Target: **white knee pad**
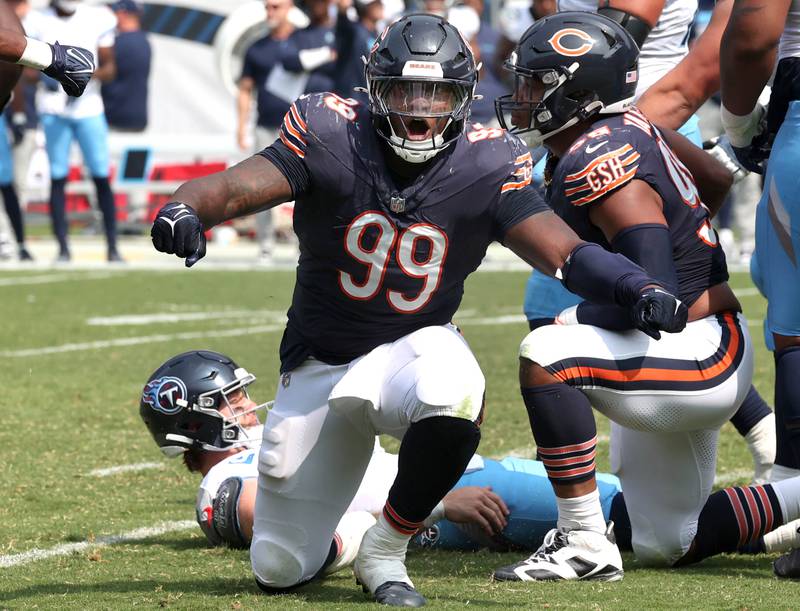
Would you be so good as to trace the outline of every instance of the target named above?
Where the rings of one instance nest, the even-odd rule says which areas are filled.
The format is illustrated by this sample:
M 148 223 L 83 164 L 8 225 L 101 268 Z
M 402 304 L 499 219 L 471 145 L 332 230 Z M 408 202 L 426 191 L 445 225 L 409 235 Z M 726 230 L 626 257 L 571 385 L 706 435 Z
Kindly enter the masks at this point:
M 306 570 L 301 558 L 289 547 L 275 541 L 261 538 L 253 540 L 250 550 L 252 570 L 256 578 L 264 585 L 275 588 L 287 588 L 298 584 L 308 578 L 305 574 Z M 320 567 L 324 560 L 320 561 Z
M 259 472 L 272 478 L 289 479 L 308 456 L 318 440 L 328 412 L 327 407 L 321 407 L 307 414 L 294 413 L 286 411 L 282 413 L 270 412 L 264 427 L 262 444 L 259 453 Z

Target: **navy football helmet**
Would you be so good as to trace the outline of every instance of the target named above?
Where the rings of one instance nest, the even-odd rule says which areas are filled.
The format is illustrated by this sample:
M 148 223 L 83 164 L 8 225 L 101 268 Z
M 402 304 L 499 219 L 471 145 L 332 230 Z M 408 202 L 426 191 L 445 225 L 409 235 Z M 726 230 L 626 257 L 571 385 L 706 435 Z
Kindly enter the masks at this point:
M 497 99 L 495 103 L 497 116 L 502 126 L 521 137 L 531 146 L 539 146 L 544 139 L 596 114 L 610 114 L 623 112 L 632 105 L 638 80 L 638 46 L 629 33 L 618 23 L 597 13 L 583 12 L 562 12 L 536 21 L 523 35 L 504 67 L 516 75 L 515 93 Z
M 162 452 L 171 457 L 177 456 L 193 448 L 212 451 L 223 451 L 238 446 L 250 444 L 254 439 L 240 423 L 243 416 L 252 412 L 265 409 L 267 404 L 258 405 L 230 416 L 222 415 L 219 410 L 230 405 L 229 399 L 237 390 L 247 393 L 246 389 L 257 378 L 225 355 L 216 352 L 200 350 L 183 353 L 166 360 L 149 378 L 142 392 L 139 409 L 140 415 Z
M 385 140 L 400 158 L 413 163 L 420 163 L 430 159 L 459 137 L 469 116 L 478 74 L 472 50 L 457 29 L 439 16 L 428 14 L 412 14 L 402 18 L 388 27 L 374 43 L 365 67 L 365 74 L 369 98 L 369 107 L 377 133 Z M 427 119 L 435 119 L 435 126 L 431 129 Z

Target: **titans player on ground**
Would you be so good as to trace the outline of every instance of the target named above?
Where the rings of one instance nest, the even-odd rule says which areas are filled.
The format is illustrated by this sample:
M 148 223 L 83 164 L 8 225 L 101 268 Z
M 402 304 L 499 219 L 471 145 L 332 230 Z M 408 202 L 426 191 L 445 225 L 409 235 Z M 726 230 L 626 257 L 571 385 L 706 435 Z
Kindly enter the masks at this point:
M 637 327 L 653 335 L 682 330 L 687 309 L 626 258 L 580 240 L 546 205 L 531 186 L 531 158 L 524 144 L 501 129 L 485 129 L 467 122 L 478 73 L 471 50 L 455 28 L 435 15 L 409 15 L 391 25 L 374 44 L 365 70 L 370 100 L 368 110 L 352 100 L 326 93 L 303 96 L 287 113 L 278 142 L 228 171 L 184 184 L 156 217 L 151 234 L 156 248 L 185 258 L 189 267 L 205 254 L 203 230 L 225 220 L 295 199 L 294 228 L 301 246 L 295 291 L 280 351 L 282 375 L 274 405 L 267 420 L 260 456 L 251 559 L 258 585 L 269 593 L 310 581 L 326 563 L 335 526 L 354 494 L 370 459 L 375 433 L 388 433 L 401 439 L 397 473 L 378 523 L 366 532 L 354 568 L 357 577 L 380 603 L 418 606 L 426 602 L 409 580 L 404 563 L 408 541 L 460 476 L 478 446 L 485 382 L 477 361 L 451 321 L 462 297 L 464 279 L 478 267 L 490 242 L 498 239 L 547 274 L 560 273 L 569 288 L 596 302 L 618 305 L 630 311 Z

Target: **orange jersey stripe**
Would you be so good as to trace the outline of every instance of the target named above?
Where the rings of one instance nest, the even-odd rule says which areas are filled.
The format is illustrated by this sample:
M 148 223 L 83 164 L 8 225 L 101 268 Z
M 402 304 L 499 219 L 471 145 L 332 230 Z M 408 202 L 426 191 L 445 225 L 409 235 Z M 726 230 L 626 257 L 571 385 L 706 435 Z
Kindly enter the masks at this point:
M 301 117 L 299 112 L 298 112 L 294 103 L 290 107 L 290 111 L 297 124 L 304 132 L 307 131 L 307 126 L 305 122 Z
M 287 131 L 290 134 L 298 140 L 304 145 L 308 145 L 307 144 L 301 133 L 297 131 L 291 123 L 288 114 L 284 118 L 284 126 Z
M 531 183 L 531 176 L 519 182 L 508 182 L 502 185 L 501 189 L 501 193 L 511 190 L 517 190 L 523 188 Z
M 717 363 L 701 370 L 678 370 L 655 368 L 645 368 L 625 370 L 615 370 L 586 367 L 572 367 L 553 374 L 563 382 L 576 378 L 590 377 L 599 380 L 604 380 L 620 382 L 644 382 L 649 380 L 660 381 L 693 382 L 708 380 L 722 373 L 731 366 L 739 349 L 740 337 L 731 314 L 727 313 L 724 318 L 731 334 L 731 339 L 727 351 Z
M 576 206 L 584 205 L 601 197 L 610 191 L 624 184 L 634 177 L 639 166 L 637 165 L 621 176 L 598 191 L 595 192 L 572 202 Z
M 303 159 L 305 155 L 303 151 L 290 142 L 282 132 L 279 132 L 279 136 L 280 140 L 296 154 L 299 158 Z
M 565 182 L 572 182 L 588 175 L 597 165 L 610 158 L 621 155 L 629 151 L 633 150 L 631 144 L 626 144 L 615 150 L 606 153 L 594 159 L 583 169 L 578 172 L 565 176 Z

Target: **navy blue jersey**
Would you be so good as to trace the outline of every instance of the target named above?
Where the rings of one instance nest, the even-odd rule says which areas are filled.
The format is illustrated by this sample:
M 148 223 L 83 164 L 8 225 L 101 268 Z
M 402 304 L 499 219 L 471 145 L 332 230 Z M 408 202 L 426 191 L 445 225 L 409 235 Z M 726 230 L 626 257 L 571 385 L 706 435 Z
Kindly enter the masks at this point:
M 289 42 L 285 40 L 278 40 L 268 35 L 256 41 L 246 52 L 241 73 L 242 78 L 252 78 L 257 98 L 257 125 L 271 129 L 278 128 L 288 108 L 291 98 L 287 101 L 277 96 L 265 87 L 270 75 L 279 61 L 280 54 Z
M 589 215 L 590 205 L 602 202 L 604 197 L 635 179 L 642 180 L 657 192 L 663 202 L 663 213 L 668 225 L 678 283 L 678 297 L 689 306 L 708 288 L 729 279 L 724 254 L 718 243 L 716 232 L 711 225 L 708 210 L 701 201 L 692 176 L 664 141 L 658 130 L 635 108 L 625 113 L 602 118 L 577 140 L 556 165 L 548 191 L 548 201 L 553 208 L 584 240 L 597 243 L 613 251 L 601 230 L 592 224 Z
M 283 123 L 278 141 L 261 153 L 284 173 L 295 191 L 294 226 L 301 248 L 293 300 L 281 349 L 282 371 L 294 368 L 309 355 L 329 363 L 344 363 L 420 328 L 450 322 L 462 299 L 464 279 L 479 266 L 491 241 L 502 240 L 509 227 L 548 207 L 531 185 L 531 157 L 524 143 L 500 129 L 483 129 L 468 125 L 465 133 L 427 164 L 416 178 L 402 185 L 389 173 L 384 160 L 384 144 L 378 138 L 367 110 L 356 102 L 328 93 L 305 95 L 292 105 Z

